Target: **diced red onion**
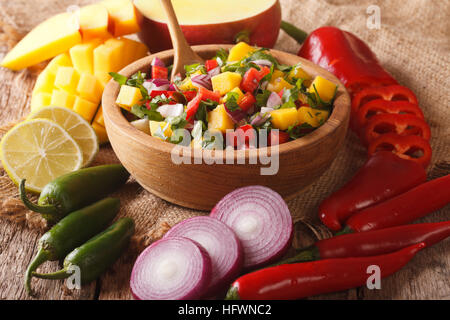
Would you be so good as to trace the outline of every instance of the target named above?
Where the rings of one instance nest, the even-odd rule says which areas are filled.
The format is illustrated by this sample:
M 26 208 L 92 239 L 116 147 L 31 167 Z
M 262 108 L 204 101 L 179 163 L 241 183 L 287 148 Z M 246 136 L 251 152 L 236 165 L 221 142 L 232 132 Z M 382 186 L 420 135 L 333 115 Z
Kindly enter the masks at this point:
M 180 116 L 183 112 L 184 111 L 184 107 L 183 104 L 164 104 L 166 105 L 161 105 L 157 110 L 164 118 L 171 117 L 176 117 Z
M 202 297 L 210 282 L 211 276 L 211 261 L 209 256 L 205 249 L 195 242 L 187 238 L 179 237 L 171 237 L 162 239 L 154 243 L 144 250 L 137 259 L 131 273 L 130 286 L 134 298 L 140 300 L 175 300 L 198 299 Z
M 292 240 L 293 230 L 293 225 L 292 218 L 286 203 L 278 193 L 264 186 L 250 186 L 235 190 L 227 195 L 221 200 L 216 205 L 211 212 L 211 216 L 220 220 L 229 226 L 236 234 L 240 240 L 244 250 L 244 267 L 248 269 L 264 265 L 274 261 L 281 257 L 287 250 L 290 246 Z
M 208 73 L 210 76 L 211 77 L 215 76 L 221 73 L 221 68 L 219 67 L 215 67 L 217 68 L 212 69 L 209 71 L 208 72 Z
M 155 57 L 152 62 L 151 65 L 153 66 L 166 67 L 163 61 L 157 57 Z
M 173 237 L 185 237 L 195 241 L 201 245 L 208 253 L 211 259 L 212 267 L 212 278 L 206 296 L 211 296 L 216 294 L 230 284 L 233 279 L 238 276 L 243 264 L 243 256 L 241 243 L 233 231 L 229 227 L 219 220 L 206 216 L 199 216 L 185 220 L 171 228 L 166 234 L 164 238 Z
M 170 83 L 168 90 L 171 91 L 180 91 L 176 85 L 172 83 Z
M 234 111 L 230 111 L 227 107 L 225 102 L 225 108 L 228 114 L 231 118 L 234 123 L 236 124 L 238 123 L 246 117 L 246 112 L 241 109 L 237 109 Z
M 270 67 L 272 66 L 272 62 L 268 60 L 262 59 L 261 60 L 257 60 L 251 61 L 255 64 L 261 66 L 265 66 Z
M 275 108 L 273 107 L 278 106 L 282 104 L 282 100 L 278 94 L 274 92 L 272 92 L 268 98 L 266 105 L 266 107 L 271 108 Z
M 202 75 L 197 75 L 192 77 L 191 80 L 194 85 L 198 85 L 205 88 L 209 90 L 212 90 L 211 76 L 208 74 L 200 74 Z
M 165 91 L 169 90 L 170 86 L 170 82 L 168 80 L 164 79 L 150 79 L 152 80 L 148 80 L 143 83 L 144 89 L 145 87 L 150 95 L 152 91 Z
M 269 119 L 270 115 L 269 113 L 264 113 L 260 112 L 257 116 L 252 119 L 251 124 L 253 126 L 259 126 L 263 124 Z
M 260 111 L 261 114 L 267 114 L 275 110 L 272 108 L 266 107 L 262 107 Z

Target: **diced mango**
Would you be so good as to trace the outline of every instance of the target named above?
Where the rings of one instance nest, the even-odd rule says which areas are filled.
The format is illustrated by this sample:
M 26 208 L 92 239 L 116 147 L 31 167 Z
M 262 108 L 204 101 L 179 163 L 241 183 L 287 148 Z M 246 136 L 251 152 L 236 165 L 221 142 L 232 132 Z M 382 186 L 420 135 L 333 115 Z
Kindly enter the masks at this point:
M 104 144 L 108 142 L 109 142 L 109 137 L 108 139 L 106 128 L 96 123 L 93 123 L 92 126 L 97 135 L 99 143 L 100 144 Z
M 271 76 L 270 82 L 274 82 L 275 80 L 279 78 L 283 78 L 284 77 L 284 73 L 282 71 L 278 70 L 274 70 L 273 74 L 272 72 L 272 78 Z
M 148 55 L 148 49 L 146 45 L 140 42 L 136 41 L 126 38 L 121 38 L 121 39 L 125 44 L 125 50 L 123 54 L 123 58 L 125 62 L 126 66 L 127 65 Z
M 304 70 L 299 66 L 298 65 L 292 69 L 289 73 L 288 75 L 288 79 L 292 80 L 293 79 L 300 79 L 307 80 L 311 79 L 311 76 Z
M 110 20 L 108 11 L 105 7 L 99 4 L 93 4 L 86 6 L 82 7 L 79 12 L 79 18 L 80 28 L 82 35 L 84 41 L 93 39 L 98 38 L 106 39 L 112 37 L 108 30 Z
M 239 73 L 229 72 L 225 72 L 211 78 L 213 89 L 214 91 L 218 91 L 221 95 L 224 95 L 240 85 L 241 81 L 242 81 L 242 77 Z
M 103 89 L 96 77 L 87 73 L 82 73 L 76 89 L 77 93 L 83 98 L 97 104 L 100 102 L 103 93 Z
M 52 96 L 50 93 L 42 92 L 37 92 L 32 95 L 31 104 L 31 111 L 33 112 L 43 107 L 49 106 L 51 103 Z
M 302 107 L 298 109 L 298 120 L 300 124 L 306 123 L 310 125 L 315 128 L 318 127 L 322 124 L 327 120 L 329 116 L 329 112 L 325 110 L 314 109 L 310 107 Z
M 94 49 L 94 74 L 99 80 L 102 85 L 106 86 L 107 82 L 111 79 L 110 72 L 116 72 L 120 70 L 122 65 L 119 61 L 118 57 L 120 57 L 122 53 L 118 46 L 108 46 L 104 44 Z
M 228 58 L 228 61 L 238 61 L 242 59 L 248 55 L 256 50 L 255 48 L 251 46 L 244 42 L 240 42 L 237 44 L 232 48 L 230 50 Z
M 190 77 L 186 77 L 181 83 L 179 87 L 180 90 L 186 91 L 197 90 L 198 88 L 194 86 L 192 82 Z
M 125 85 L 122 85 L 119 94 L 117 98 L 116 103 L 121 107 L 128 111 L 130 111 L 132 106 L 140 102 L 143 98 L 141 92 L 138 88 Z
M 166 140 L 171 137 L 173 132 L 172 132 L 170 124 L 165 122 L 150 121 L 149 123 L 151 135 L 157 138 L 162 140 Z
M 315 89 L 316 89 L 319 96 L 324 102 L 329 102 L 333 99 L 337 86 L 336 84 L 320 76 L 317 76 L 314 80 L 310 87 L 308 88 L 308 92 L 312 93 L 316 93 Z
M 96 116 L 95 114 L 94 122 L 95 122 L 103 126 L 105 126 L 104 121 L 102 108 L 101 105 L 98 109 Z
M 60 67 L 57 72 L 55 80 L 55 87 L 66 91 L 70 93 L 75 93 L 80 77 L 78 73 L 74 68 L 70 67 Z
M 93 103 L 85 99 L 78 97 L 76 97 L 73 107 L 73 111 L 74 111 L 83 117 L 86 121 L 91 122 L 97 110 L 98 106 L 98 104 Z
M 127 57 L 125 57 L 125 49 L 126 43 L 122 40 L 114 38 L 112 38 L 107 40 L 104 44 L 108 47 L 110 47 L 115 53 L 113 56 L 114 61 L 111 63 L 116 67 L 117 71 L 118 71 L 127 65 L 127 60 L 126 62 Z
M 65 108 L 72 109 L 75 101 L 75 95 L 63 90 L 57 90 L 55 89 L 52 94 L 51 101 L 50 105 L 54 106 L 65 107 Z
M 2 61 L 1 66 L 15 70 L 19 70 L 39 63 L 54 57 L 69 50 L 73 46 L 81 42 L 81 35 L 79 31 L 79 27 L 75 13 L 63 13 L 52 17 L 37 26 L 22 39 L 6 56 Z
M 287 130 L 289 127 L 294 126 L 298 123 L 298 118 L 297 109 L 295 108 L 283 108 L 285 109 L 280 109 L 270 112 L 271 118 L 271 122 L 274 128 L 282 130 Z
M 81 44 L 75 46 L 70 49 L 70 57 L 72 61 L 74 67 L 80 74 L 85 72 L 88 73 L 93 74 L 93 52 L 95 48 L 101 44 L 101 40 L 92 40 L 92 41 Z
M 55 76 L 59 68 L 63 66 L 72 67 L 73 67 L 73 65 L 71 61 L 71 59 L 68 53 L 64 53 L 59 55 L 58 55 L 51 60 L 45 69 L 45 71 L 46 71 Z
M 228 114 L 223 104 L 219 105 L 215 108 L 215 109 L 208 113 L 208 129 L 212 131 L 219 131 L 225 134 L 227 129 L 234 129 L 234 123 L 231 118 Z
M 238 98 L 237 103 L 239 104 L 242 100 L 244 96 L 243 92 L 241 91 L 239 87 L 237 87 L 230 91 L 230 92 L 238 94 Z M 225 103 L 227 99 L 226 100 L 226 96 L 222 99 L 222 103 Z
M 294 86 L 282 78 L 280 77 L 276 79 L 268 84 L 267 89 L 267 90 L 278 93 L 285 89 L 292 89 Z
M 109 15 L 113 21 L 112 26 L 112 32 L 114 37 L 117 37 L 129 34 L 132 34 L 140 31 L 140 23 L 142 19 L 142 16 L 134 6 L 131 0 L 106 0 L 99 3 L 104 6 L 105 6 L 108 11 Z
M 35 84 L 33 91 L 33 94 L 39 92 L 41 92 L 52 93 L 52 92 L 54 88 L 55 79 L 55 75 L 51 73 L 46 70 L 44 70 L 38 77 Z

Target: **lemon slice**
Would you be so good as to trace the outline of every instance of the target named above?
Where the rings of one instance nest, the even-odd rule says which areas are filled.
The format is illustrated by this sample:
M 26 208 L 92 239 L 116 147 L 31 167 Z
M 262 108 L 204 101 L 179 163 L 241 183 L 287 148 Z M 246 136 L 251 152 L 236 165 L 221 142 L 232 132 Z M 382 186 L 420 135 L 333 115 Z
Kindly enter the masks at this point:
M 67 108 L 59 107 L 44 107 L 29 115 L 28 119 L 44 118 L 49 119 L 57 123 L 61 126 L 68 132 L 81 148 L 83 155 L 83 162 L 82 166 L 85 167 L 91 163 L 98 152 L 99 148 L 99 144 L 97 136 L 93 128 L 83 117 Z
M 0 158 L 4 168 L 15 184 L 18 185 L 22 179 L 27 179 L 27 190 L 33 192 L 40 193 L 45 185 L 56 178 L 64 174 L 80 169 L 83 162 L 83 155 L 81 149 L 76 142 L 61 126 L 54 122 L 47 119 L 36 119 L 32 120 L 27 120 L 18 124 L 5 134 L 1 141 L 0 148 Z

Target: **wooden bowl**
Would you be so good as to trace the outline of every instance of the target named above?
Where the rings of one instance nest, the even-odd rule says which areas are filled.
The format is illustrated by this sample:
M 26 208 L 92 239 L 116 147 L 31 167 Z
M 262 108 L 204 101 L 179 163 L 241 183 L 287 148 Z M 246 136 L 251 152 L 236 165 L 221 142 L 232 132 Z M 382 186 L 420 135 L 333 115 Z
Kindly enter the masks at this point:
M 223 159 L 225 151 L 198 150 L 188 158 L 192 164 L 175 164 L 172 160 L 171 153 L 175 145 L 160 140 L 135 129 L 125 118 L 115 102 L 120 88 L 116 82 L 110 80 L 104 92 L 102 103 L 106 129 L 112 146 L 120 161 L 144 188 L 154 194 L 172 203 L 199 210 L 210 210 L 223 196 L 237 188 L 250 185 L 263 185 L 271 188 L 281 194 L 286 199 L 293 198 L 323 174 L 329 168 L 345 138 L 348 126 L 350 110 L 350 97 L 342 84 L 335 76 L 311 62 L 294 55 L 271 49 L 271 53 L 281 64 L 294 65 L 300 62 L 306 71 L 313 76 L 319 75 L 330 80 L 339 85 L 335 106 L 330 118 L 321 127 L 302 138 L 280 145 L 278 150 L 279 170 L 275 175 L 261 175 L 261 168 L 266 168 L 270 166 L 259 161 L 255 164 L 250 164 L 249 159 L 254 151 L 231 151 L 232 164 L 208 164 L 214 159 Z M 140 71 L 148 72 L 153 59 L 156 55 L 168 65 L 172 63 L 173 51 L 169 50 L 143 58 L 124 68 L 120 73 L 126 77 Z M 219 48 L 230 49 L 231 45 L 203 45 L 192 47 L 204 59 L 213 57 Z M 274 157 L 273 164 L 277 153 L 276 147 L 256 149 L 258 156 L 266 154 Z M 182 147 L 185 151 L 194 149 Z

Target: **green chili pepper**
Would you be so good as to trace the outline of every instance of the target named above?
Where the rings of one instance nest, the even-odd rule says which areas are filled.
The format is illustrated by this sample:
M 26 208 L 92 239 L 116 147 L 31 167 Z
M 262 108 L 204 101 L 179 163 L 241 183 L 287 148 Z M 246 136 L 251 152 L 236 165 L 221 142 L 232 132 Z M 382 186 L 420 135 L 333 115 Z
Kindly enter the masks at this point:
M 25 189 L 25 179 L 20 182 L 20 195 L 24 204 L 31 210 L 42 214 L 45 219 L 51 223 L 55 223 L 71 212 L 75 211 L 103 198 L 110 193 L 116 190 L 126 182 L 130 175 L 122 165 L 114 164 L 116 165 L 106 165 L 82 169 L 62 176 L 56 179 L 45 186 L 39 198 L 38 204 L 32 203 L 27 197 Z
M 31 289 L 30 285 L 31 279 L 31 274 L 42 264 L 47 261 L 61 260 L 70 252 L 75 248 L 81 245 L 106 228 L 119 212 L 120 200 L 115 198 L 106 198 L 80 210 L 71 213 L 54 226 L 39 239 L 39 249 L 38 253 L 29 266 L 26 272 L 25 279 L 25 287 L 28 293 L 31 294 Z
M 127 246 L 131 237 L 134 233 L 134 229 L 135 225 L 133 219 L 129 218 L 122 218 L 103 232 L 99 234 L 67 255 L 63 264 L 63 269 L 53 273 L 43 274 L 33 272 L 32 276 L 43 279 L 66 279 L 72 275 L 72 267 L 78 267 L 80 271 L 80 276 L 81 284 L 86 284 L 96 279 L 118 259 Z

